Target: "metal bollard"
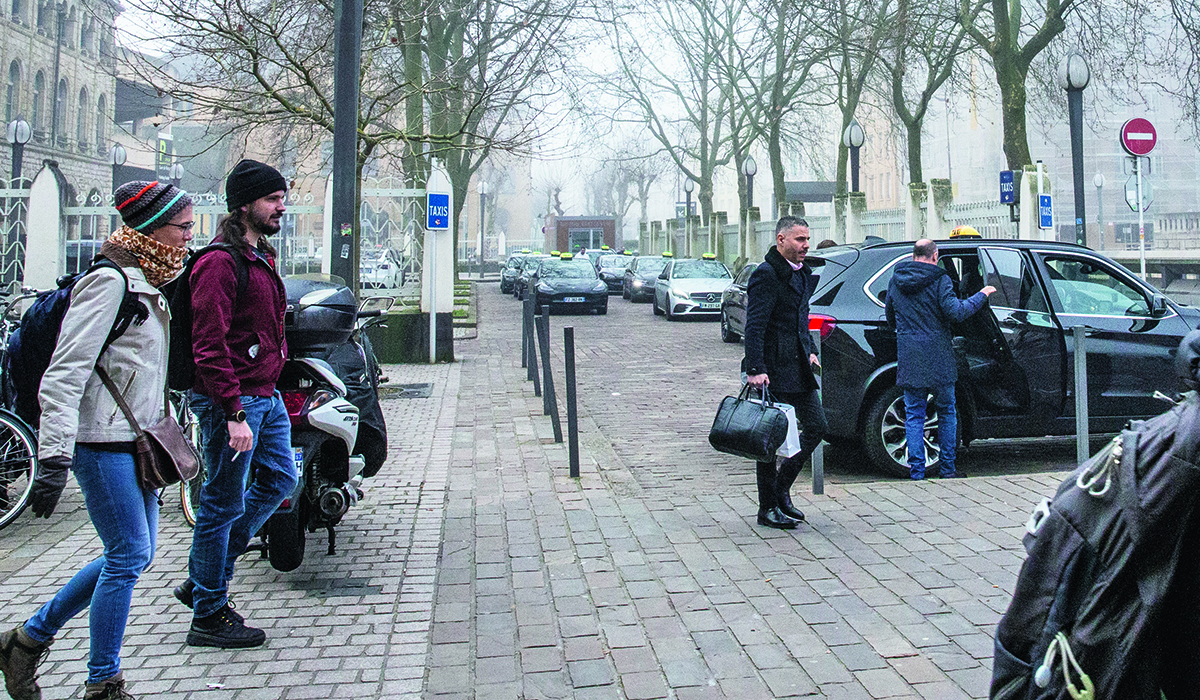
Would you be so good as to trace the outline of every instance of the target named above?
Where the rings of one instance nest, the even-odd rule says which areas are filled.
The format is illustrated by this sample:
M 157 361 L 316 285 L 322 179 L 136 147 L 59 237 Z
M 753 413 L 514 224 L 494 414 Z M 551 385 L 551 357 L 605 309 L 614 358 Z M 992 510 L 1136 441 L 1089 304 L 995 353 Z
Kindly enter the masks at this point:
M 577 479 L 580 475 L 580 459 L 579 454 L 577 404 L 575 364 L 574 328 L 569 326 L 563 328 L 564 334 L 565 388 L 567 407 L 568 448 L 569 456 L 569 476 Z
M 528 301 L 523 303 L 522 310 L 521 324 L 522 332 L 522 344 L 521 367 L 528 368 L 529 352 L 529 339 L 530 335 L 529 330 L 529 310 Z M 527 370 L 527 379 L 529 374 Z
M 1074 347 L 1075 399 L 1077 463 L 1081 464 L 1090 458 L 1088 402 L 1087 371 L 1086 358 L 1086 333 L 1089 329 L 1085 326 L 1077 325 L 1072 328 Z
M 815 449 L 812 454 L 812 494 L 817 495 L 824 495 L 824 440 Z M 822 348 L 820 330 L 811 330 L 810 334 L 815 344 L 817 351 L 818 362 L 822 363 Z M 822 377 L 817 377 L 818 391 L 818 399 L 822 399 Z
M 537 338 L 541 353 L 543 384 L 543 404 L 544 414 L 551 416 L 555 443 L 562 443 L 563 439 L 560 419 L 552 375 L 550 359 L 549 334 L 549 307 L 543 307 L 543 315 L 537 317 L 536 322 Z

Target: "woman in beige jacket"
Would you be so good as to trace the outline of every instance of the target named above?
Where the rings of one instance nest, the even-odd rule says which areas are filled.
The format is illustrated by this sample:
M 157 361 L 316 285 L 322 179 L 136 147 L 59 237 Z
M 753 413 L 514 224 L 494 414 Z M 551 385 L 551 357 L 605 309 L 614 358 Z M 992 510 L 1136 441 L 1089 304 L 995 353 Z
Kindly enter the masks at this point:
M 180 273 L 193 223 L 191 196 L 174 186 L 156 182 L 131 182 L 116 190 L 116 204 L 125 225 L 105 241 L 100 254 L 122 268 L 100 267 L 76 281 L 53 355 L 39 390 L 41 410 L 38 470 L 30 494 L 30 506 L 35 516 L 50 517 L 65 486 L 69 469 L 74 471 L 90 517 L 105 547 L 102 555 L 85 566 L 24 624 L 0 635 L 0 669 L 13 700 L 41 700 L 35 669 L 61 626 L 90 605 L 90 654 L 84 700 L 118 700 L 132 698 L 124 688 L 119 655 L 134 585 L 155 554 L 159 495 L 140 486 L 134 467 L 134 430 L 96 373 L 96 366 L 104 367 L 143 427 L 163 418 L 168 353 L 169 307 L 159 287 Z M 104 345 L 127 291 L 134 293 L 140 308 L 133 324 L 105 349 Z

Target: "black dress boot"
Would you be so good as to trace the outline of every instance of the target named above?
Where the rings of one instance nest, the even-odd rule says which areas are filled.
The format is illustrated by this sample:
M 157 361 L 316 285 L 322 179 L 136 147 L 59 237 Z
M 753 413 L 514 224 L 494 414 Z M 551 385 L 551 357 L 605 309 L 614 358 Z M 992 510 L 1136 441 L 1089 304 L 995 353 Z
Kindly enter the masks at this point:
M 757 517 L 758 524 L 767 527 L 779 529 L 793 529 L 797 527 L 800 522 L 783 514 L 779 508 L 772 508 L 768 510 L 760 510 Z
M 803 512 L 794 506 L 788 492 L 782 492 L 779 496 L 778 503 L 779 501 L 778 509 L 782 514 L 794 520 L 801 522 L 805 521 L 805 516 Z

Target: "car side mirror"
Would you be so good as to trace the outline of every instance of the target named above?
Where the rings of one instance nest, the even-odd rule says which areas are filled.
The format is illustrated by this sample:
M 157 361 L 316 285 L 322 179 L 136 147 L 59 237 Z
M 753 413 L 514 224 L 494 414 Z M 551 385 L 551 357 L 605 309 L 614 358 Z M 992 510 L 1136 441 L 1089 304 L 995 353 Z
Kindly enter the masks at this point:
M 1155 293 L 1151 297 L 1150 307 L 1151 317 L 1158 318 L 1164 316 L 1168 313 L 1169 309 L 1166 297 L 1164 295 Z
M 663 280 L 667 280 L 668 278 L 666 271 L 663 271 L 658 277 L 658 279 Z

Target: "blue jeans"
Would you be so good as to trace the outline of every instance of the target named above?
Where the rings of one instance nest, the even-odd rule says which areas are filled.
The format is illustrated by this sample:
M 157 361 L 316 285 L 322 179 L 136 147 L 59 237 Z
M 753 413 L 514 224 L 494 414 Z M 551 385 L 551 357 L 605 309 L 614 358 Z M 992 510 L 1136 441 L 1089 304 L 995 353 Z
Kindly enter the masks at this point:
M 941 464 L 941 476 L 951 476 L 955 471 L 957 432 L 957 420 L 955 400 L 955 388 L 953 383 L 927 389 L 904 389 L 904 398 L 906 413 L 905 428 L 911 479 L 922 479 L 925 475 L 926 459 L 924 437 L 927 396 L 932 393 L 938 414 L 938 436 Z
M 133 589 L 141 573 L 151 563 L 155 551 L 159 509 L 157 493 L 141 488 L 136 476 L 132 454 L 93 449 L 83 444 L 76 446 L 73 468 L 90 517 L 104 547 L 103 554 L 85 566 L 47 603 L 25 623 L 25 632 L 36 641 L 46 643 L 73 617 L 89 606 L 90 654 L 88 664 L 88 683 L 98 683 L 120 672 L 120 650 L 129 612 Z
M 240 397 L 254 438 L 251 450 L 239 456 L 229 445 L 228 427 L 223 409 L 204 396 L 192 395 L 190 407 L 201 429 L 202 448 L 208 473 L 201 490 L 189 562 L 189 577 L 195 585 L 193 594 L 194 612 L 197 617 L 206 617 L 221 609 L 227 602 L 228 583 L 232 577 L 236 558 L 244 552 L 250 540 L 294 489 L 298 479 L 291 444 L 291 425 L 279 391 L 268 397 Z M 254 468 L 254 478 L 247 488 L 251 464 Z

